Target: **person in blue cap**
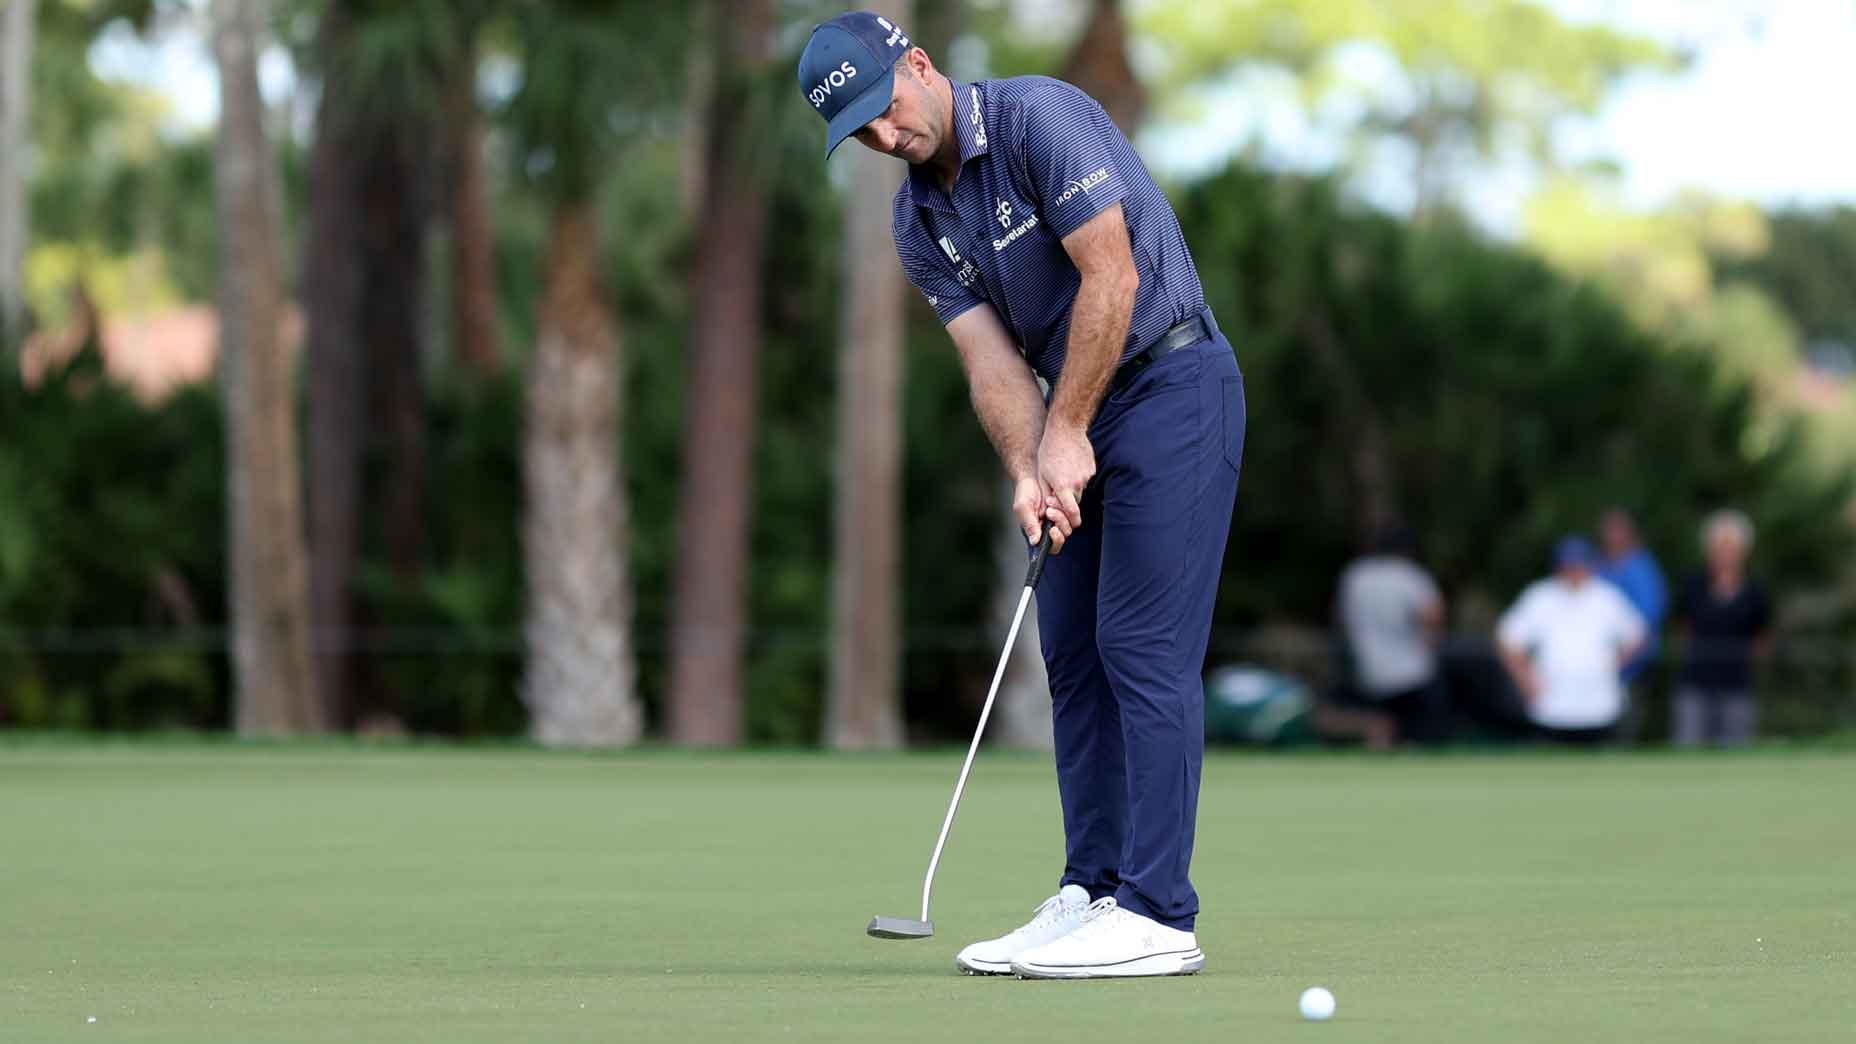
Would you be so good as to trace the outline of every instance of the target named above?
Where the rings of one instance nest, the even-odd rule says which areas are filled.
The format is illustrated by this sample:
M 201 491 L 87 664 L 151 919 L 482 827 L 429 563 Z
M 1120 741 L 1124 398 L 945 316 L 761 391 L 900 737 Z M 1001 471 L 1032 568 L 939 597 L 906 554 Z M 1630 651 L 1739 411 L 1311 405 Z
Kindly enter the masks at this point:
M 1545 738 L 1575 744 L 1599 744 L 1611 740 L 1626 706 L 1620 672 L 1645 642 L 1645 620 L 1617 587 L 1594 576 L 1601 559 L 1594 544 L 1575 534 L 1559 540 L 1554 552 L 1555 574 L 1529 586 L 1497 624 L 1499 652 L 1525 702 L 1527 715 Z
M 827 124 L 826 157 L 847 139 L 908 163 L 893 204 L 893 235 L 903 270 L 944 323 L 963 363 L 976 412 L 1014 486 L 1013 509 L 1029 543 L 1051 525 L 1053 550 L 1036 597 L 1042 649 L 1048 671 L 1066 852 L 1058 887 L 1023 927 L 962 949 L 955 962 L 966 972 L 1073 978 L 1192 974 L 1205 962 L 1194 931 L 1199 901 L 1189 878 L 1203 753 L 1203 661 L 1239 476 L 1246 418 L 1243 380 L 1232 349 L 1214 321 L 1177 218 L 1131 145 L 1092 98 L 1068 83 L 1036 75 L 966 83 L 951 80 L 896 24 L 869 12 L 852 12 L 816 27 L 798 65 L 801 93 Z

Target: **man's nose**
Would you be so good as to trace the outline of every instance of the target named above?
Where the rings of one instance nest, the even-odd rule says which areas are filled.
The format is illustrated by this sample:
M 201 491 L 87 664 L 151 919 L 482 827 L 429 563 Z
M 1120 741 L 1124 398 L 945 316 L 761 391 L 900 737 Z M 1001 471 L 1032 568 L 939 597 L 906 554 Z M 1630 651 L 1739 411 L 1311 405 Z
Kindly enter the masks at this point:
M 885 119 L 880 119 L 866 125 L 871 137 L 871 143 L 879 151 L 886 153 L 892 152 L 899 139 L 899 135 L 895 128 Z

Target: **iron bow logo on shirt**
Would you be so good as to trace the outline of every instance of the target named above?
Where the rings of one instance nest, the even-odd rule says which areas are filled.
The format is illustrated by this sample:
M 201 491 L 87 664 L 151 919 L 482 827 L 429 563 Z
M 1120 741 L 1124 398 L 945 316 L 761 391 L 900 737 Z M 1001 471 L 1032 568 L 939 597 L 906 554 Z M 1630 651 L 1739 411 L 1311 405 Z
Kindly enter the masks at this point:
M 1071 180 L 1066 187 L 1065 191 L 1054 201 L 1053 208 L 1062 206 L 1077 196 L 1088 192 L 1095 187 L 1107 180 L 1108 174 L 1106 167 L 1102 167 L 1078 180 Z

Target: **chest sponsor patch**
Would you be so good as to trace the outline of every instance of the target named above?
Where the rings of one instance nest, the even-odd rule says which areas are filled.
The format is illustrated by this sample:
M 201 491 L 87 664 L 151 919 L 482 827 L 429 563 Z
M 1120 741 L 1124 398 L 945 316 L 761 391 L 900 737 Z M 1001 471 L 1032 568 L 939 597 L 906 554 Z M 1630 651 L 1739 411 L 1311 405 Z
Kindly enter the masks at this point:
M 1001 237 L 993 240 L 993 247 L 996 253 L 1002 251 L 1033 229 L 1039 224 L 1039 217 L 1033 212 L 1022 222 Z
M 978 273 L 972 261 L 962 257 L 953 241 L 947 235 L 939 238 L 939 244 L 951 263 L 955 266 L 957 280 L 963 288 L 971 288 L 978 279 Z

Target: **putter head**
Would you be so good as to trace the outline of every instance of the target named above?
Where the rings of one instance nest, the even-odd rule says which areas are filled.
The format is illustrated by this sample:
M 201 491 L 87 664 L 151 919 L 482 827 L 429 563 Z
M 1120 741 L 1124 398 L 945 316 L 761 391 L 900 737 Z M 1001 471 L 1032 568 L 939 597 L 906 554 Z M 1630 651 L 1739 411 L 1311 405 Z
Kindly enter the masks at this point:
M 932 921 L 874 916 L 867 927 L 867 934 L 875 938 L 890 939 L 919 939 L 932 937 L 934 933 Z

